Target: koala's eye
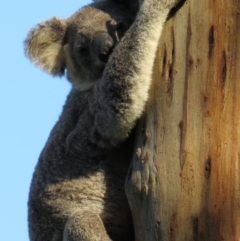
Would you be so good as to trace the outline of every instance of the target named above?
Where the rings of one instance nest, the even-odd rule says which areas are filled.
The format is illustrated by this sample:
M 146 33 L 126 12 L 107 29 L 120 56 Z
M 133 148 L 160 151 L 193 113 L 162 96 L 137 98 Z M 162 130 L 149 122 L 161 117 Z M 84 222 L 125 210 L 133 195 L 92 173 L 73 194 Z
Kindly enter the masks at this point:
M 123 23 L 124 22 L 119 22 L 117 25 L 116 29 L 117 31 L 121 31 L 124 30 L 125 26 Z
M 78 50 L 79 54 L 82 56 L 87 56 L 89 53 L 89 48 L 85 46 L 80 46 Z
M 123 36 L 126 30 L 126 28 L 123 22 L 119 22 L 116 27 L 116 32 L 118 39 L 121 39 Z

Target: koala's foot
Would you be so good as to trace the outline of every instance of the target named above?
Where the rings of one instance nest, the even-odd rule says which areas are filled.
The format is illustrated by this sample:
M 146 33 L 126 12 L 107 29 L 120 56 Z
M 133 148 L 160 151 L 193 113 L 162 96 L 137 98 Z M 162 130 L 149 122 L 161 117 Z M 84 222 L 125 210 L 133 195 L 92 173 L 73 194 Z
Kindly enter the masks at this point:
M 111 241 L 106 231 L 100 216 L 89 211 L 77 211 L 69 218 L 65 226 L 63 238 L 63 241 Z

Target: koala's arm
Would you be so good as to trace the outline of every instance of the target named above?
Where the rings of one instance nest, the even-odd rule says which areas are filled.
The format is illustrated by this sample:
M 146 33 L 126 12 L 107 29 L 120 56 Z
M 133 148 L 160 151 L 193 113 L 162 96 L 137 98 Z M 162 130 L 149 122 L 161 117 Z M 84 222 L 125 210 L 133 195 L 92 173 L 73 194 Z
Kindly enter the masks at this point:
M 102 77 L 94 87 L 92 96 L 89 100 L 89 105 L 90 111 L 93 117 L 93 121 L 91 129 L 90 141 L 102 148 L 111 148 L 117 145 L 127 138 L 130 132 L 134 126 L 137 119 L 141 116 L 148 98 L 148 93 L 151 82 L 154 59 L 162 29 L 170 9 L 180 1 L 178 0 L 170 0 L 166 1 L 154 0 L 145 0 L 140 9 L 135 21 L 131 27 L 114 50 L 107 64 Z

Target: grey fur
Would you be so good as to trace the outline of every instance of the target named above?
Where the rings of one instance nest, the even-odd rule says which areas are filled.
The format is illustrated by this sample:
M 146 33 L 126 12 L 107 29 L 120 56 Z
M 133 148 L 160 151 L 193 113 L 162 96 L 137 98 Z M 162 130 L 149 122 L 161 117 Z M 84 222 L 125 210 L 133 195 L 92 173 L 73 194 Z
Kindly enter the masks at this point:
M 41 154 L 32 179 L 28 203 L 29 211 L 29 232 L 31 241 L 134 241 L 132 220 L 124 189 L 124 181 L 132 154 L 133 144 L 132 134 L 136 121 L 141 115 L 148 97 L 148 92 L 151 82 L 151 75 L 155 53 L 162 28 L 169 11 L 180 0 L 145 0 L 134 22 L 130 28 L 134 15 L 134 9 L 126 9 L 127 5 L 120 4 L 113 0 L 107 0 L 94 3 L 82 9 L 68 19 L 64 20 L 54 18 L 38 25 L 35 29 L 31 30 L 25 42 L 26 55 L 37 65 L 52 75 L 63 75 L 66 69 L 69 80 L 73 83 L 73 88 L 68 97 L 61 116 L 53 129 L 47 142 Z M 128 29 L 123 38 L 124 28 Z M 121 30 L 117 27 L 121 21 Z

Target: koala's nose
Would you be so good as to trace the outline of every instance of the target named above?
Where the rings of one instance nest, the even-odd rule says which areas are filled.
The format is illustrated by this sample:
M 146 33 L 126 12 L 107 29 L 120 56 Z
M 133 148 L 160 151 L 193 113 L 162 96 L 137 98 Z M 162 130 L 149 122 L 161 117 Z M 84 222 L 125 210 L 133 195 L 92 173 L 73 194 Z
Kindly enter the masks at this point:
M 93 45 L 94 50 L 95 50 L 98 57 L 100 61 L 106 63 L 108 60 L 108 58 L 112 51 L 114 43 L 112 38 L 111 37 L 108 33 L 100 32 L 102 33 L 97 33 L 94 38 L 92 43 Z

